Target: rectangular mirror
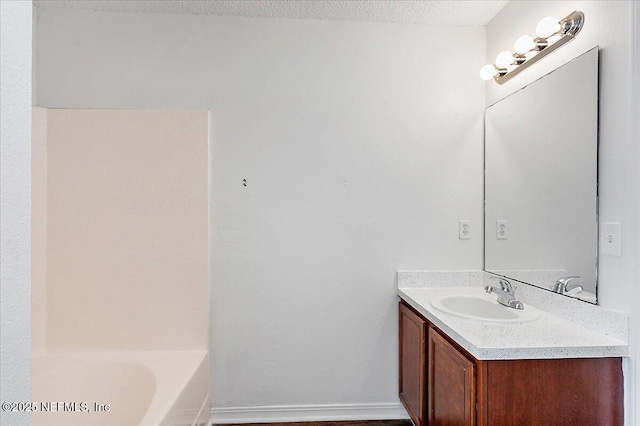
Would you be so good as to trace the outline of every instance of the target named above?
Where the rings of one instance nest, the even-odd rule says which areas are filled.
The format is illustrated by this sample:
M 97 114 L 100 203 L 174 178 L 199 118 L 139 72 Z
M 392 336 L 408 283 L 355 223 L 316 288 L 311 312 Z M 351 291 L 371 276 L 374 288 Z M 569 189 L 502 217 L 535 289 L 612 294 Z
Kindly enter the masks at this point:
M 598 131 L 598 46 L 486 109 L 485 120 L 485 271 L 597 304 L 597 173 Z

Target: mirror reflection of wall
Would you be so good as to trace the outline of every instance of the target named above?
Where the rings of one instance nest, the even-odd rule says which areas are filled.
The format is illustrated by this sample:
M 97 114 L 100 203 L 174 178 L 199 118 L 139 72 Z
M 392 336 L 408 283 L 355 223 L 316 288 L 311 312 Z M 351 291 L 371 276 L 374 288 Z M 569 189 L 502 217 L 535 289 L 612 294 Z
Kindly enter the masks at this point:
M 506 98 L 487 108 L 485 119 L 485 270 L 552 291 L 558 279 L 574 276 L 581 277 L 570 282 L 568 290 L 581 286 L 583 290 L 575 289 L 571 296 L 596 304 L 597 262 L 597 200 L 598 48 L 596 47 Z

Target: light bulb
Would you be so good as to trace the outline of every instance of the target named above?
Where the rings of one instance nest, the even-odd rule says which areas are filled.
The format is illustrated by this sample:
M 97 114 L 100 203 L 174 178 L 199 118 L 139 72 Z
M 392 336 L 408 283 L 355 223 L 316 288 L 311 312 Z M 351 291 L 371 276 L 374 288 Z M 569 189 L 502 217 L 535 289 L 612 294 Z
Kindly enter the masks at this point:
M 552 36 L 547 39 L 548 44 L 551 45 L 555 43 L 559 40 L 561 39 L 561 35 L 560 35 L 557 34 Z
M 526 35 L 522 35 L 515 41 L 514 46 L 514 51 L 519 54 L 523 55 L 536 47 L 536 44 L 532 36 Z
M 483 80 L 489 80 L 494 77 L 497 73 L 496 69 L 493 65 L 489 64 L 485 64 L 480 70 L 480 78 Z
M 510 65 L 514 62 L 514 59 L 512 53 L 508 51 L 503 51 L 497 55 L 495 62 L 495 64 L 498 68 L 503 69 Z
M 550 16 L 544 18 L 537 24 L 536 31 L 536 35 L 541 38 L 547 38 L 558 32 L 561 28 L 557 18 Z

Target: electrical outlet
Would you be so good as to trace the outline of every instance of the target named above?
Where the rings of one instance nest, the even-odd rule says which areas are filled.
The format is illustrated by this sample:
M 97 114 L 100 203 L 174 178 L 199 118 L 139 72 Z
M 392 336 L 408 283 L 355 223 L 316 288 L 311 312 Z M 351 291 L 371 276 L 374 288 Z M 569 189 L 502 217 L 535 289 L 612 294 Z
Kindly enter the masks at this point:
M 621 256 L 621 236 L 620 223 L 601 223 L 600 244 L 600 254 L 604 255 Z
M 469 220 L 460 220 L 459 223 L 459 239 L 462 240 L 469 240 L 471 239 L 470 232 L 470 225 L 471 221 Z
M 508 239 L 507 228 L 507 221 L 505 220 L 497 220 L 496 223 L 496 239 L 499 240 L 504 240 Z

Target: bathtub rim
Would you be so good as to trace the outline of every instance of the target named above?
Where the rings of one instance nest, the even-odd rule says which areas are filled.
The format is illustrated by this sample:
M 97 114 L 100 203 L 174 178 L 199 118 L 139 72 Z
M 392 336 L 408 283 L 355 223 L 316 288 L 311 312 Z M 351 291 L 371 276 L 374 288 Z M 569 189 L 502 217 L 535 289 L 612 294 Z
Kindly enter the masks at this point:
M 139 425 L 150 426 L 162 425 L 169 417 L 176 403 L 191 381 L 203 363 L 208 363 L 208 350 L 194 350 L 192 351 L 86 351 L 52 352 L 37 355 L 32 357 L 32 389 L 37 388 L 37 380 L 51 374 L 67 371 L 88 365 L 113 364 L 141 364 L 148 368 L 153 374 L 156 384 L 155 392 Z M 55 364 L 47 372 L 47 362 Z

